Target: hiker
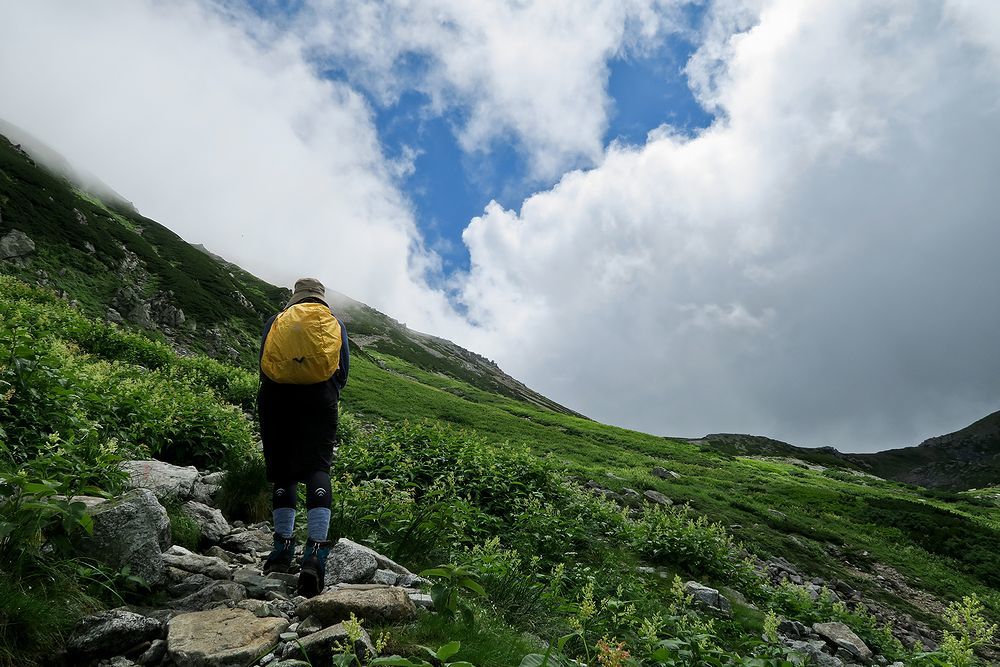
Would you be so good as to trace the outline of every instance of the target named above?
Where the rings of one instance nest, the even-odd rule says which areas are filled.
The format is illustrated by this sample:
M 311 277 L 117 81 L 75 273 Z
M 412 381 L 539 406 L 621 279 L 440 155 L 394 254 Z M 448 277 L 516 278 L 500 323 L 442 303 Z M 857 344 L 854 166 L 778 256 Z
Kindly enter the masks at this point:
M 293 294 L 283 310 L 268 321 L 264 328 L 260 357 L 261 383 L 258 395 L 258 410 L 267 478 L 272 484 L 274 547 L 264 563 L 264 572 L 287 572 L 293 562 L 296 544 L 293 535 L 296 511 L 297 484 L 302 481 L 306 486 L 308 537 L 301 557 L 298 592 L 308 598 L 318 594 L 324 586 L 326 560 L 331 546 L 328 536 L 331 513 L 331 481 L 329 473 L 337 434 L 339 397 L 348 379 L 349 361 L 348 337 L 345 325 L 334 316 L 327 301 L 325 287 L 318 279 L 303 278 L 295 282 Z

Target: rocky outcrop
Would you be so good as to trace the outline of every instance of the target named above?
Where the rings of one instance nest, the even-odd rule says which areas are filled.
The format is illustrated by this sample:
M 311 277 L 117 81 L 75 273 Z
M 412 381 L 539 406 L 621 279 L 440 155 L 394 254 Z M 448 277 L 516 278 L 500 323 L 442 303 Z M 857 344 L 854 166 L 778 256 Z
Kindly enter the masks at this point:
M 821 637 L 832 645 L 845 651 L 853 658 L 865 662 L 869 662 L 873 656 L 871 649 L 845 624 L 837 622 L 817 623 L 813 625 L 813 630 Z
M 20 258 L 29 255 L 35 251 L 35 245 L 31 238 L 27 236 L 24 232 L 15 229 L 0 237 L 0 260 Z

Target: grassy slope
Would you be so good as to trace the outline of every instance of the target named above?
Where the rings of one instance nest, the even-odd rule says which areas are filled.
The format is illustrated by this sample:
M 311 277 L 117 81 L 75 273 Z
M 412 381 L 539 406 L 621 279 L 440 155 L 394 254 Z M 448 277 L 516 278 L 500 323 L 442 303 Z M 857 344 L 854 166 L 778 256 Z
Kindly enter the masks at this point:
M 949 600 L 964 592 L 977 591 L 988 603 L 995 618 L 1000 618 L 999 571 L 1000 534 L 997 509 L 956 495 L 947 502 L 919 489 L 840 471 L 815 472 L 792 465 L 771 463 L 703 451 L 697 446 L 546 411 L 480 391 L 446 377 L 425 372 L 396 358 L 380 357 L 384 369 L 365 357 L 352 364 L 352 380 L 344 395 L 345 404 L 356 413 L 381 416 L 391 421 L 428 418 L 472 428 L 494 440 L 526 445 L 579 479 L 590 478 L 609 488 L 655 489 L 724 525 L 760 555 L 780 555 L 803 566 L 812 575 L 845 577 L 874 595 L 932 621 L 925 613 L 885 596 L 853 575 L 833 553 L 837 553 L 863 570 L 872 559 L 893 566 L 914 585 Z M 666 481 L 649 474 L 653 466 L 664 466 L 681 474 L 680 479 Z

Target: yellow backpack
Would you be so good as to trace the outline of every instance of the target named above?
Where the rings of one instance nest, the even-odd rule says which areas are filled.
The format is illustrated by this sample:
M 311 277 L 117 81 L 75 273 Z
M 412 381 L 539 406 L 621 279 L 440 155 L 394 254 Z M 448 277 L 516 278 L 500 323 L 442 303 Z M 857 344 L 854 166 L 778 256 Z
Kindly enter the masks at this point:
M 261 359 L 261 369 L 268 378 L 275 382 L 285 384 L 313 384 L 326 381 L 338 370 L 342 343 L 340 325 L 327 306 L 317 303 L 299 303 L 289 307 L 276 317 L 266 338 Z

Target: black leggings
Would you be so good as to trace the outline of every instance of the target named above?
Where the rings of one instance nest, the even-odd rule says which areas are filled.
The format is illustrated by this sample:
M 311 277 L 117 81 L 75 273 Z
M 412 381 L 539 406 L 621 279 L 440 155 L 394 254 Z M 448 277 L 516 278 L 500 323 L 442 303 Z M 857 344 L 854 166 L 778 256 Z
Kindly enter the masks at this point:
M 307 509 L 322 508 L 331 508 L 331 479 L 328 472 L 320 470 L 312 473 L 304 480 L 306 485 L 306 503 Z M 274 482 L 272 492 L 272 498 L 273 508 L 295 508 L 297 493 L 297 480 L 285 482 Z

